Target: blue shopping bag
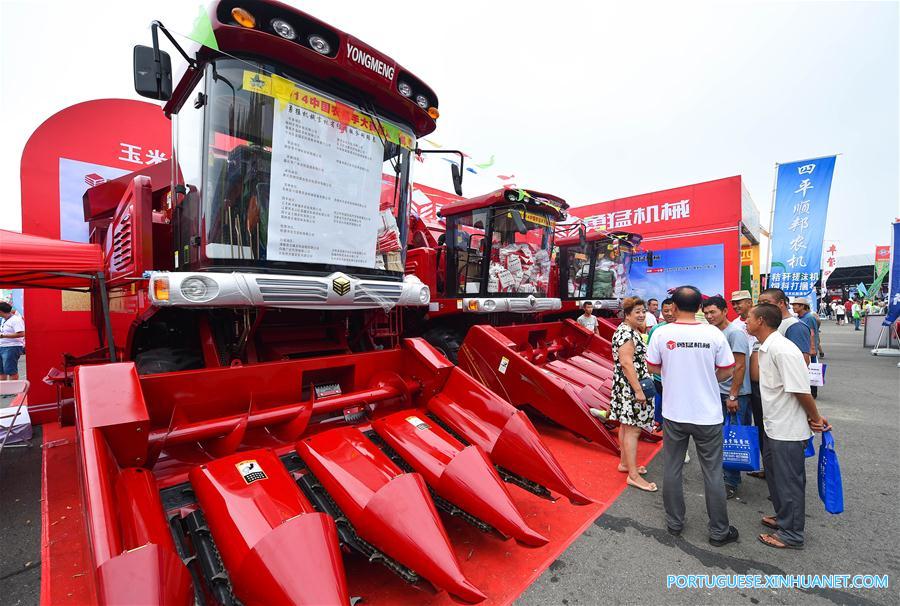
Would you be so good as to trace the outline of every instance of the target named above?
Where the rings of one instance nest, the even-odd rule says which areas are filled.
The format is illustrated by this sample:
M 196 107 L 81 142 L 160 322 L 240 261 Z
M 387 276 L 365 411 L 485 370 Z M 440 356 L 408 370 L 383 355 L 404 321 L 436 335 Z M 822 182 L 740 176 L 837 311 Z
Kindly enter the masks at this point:
M 806 458 L 810 458 L 815 456 L 816 454 L 814 443 L 814 437 L 810 436 L 805 449 L 804 454 Z
M 754 425 L 741 425 L 739 418 L 735 415 L 736 423 L 732 424 L 731 419 L 732 415 L 728 415 L 723 428 L 723 469 L 735 471 L 755 471 L 760 469 L 760 453 L 758 428 Z
M 842 479 L 838 460 L 835 449 L 835 443 L 830 430 L 822 433 L 822 439 L 819 451 L 818 478 L 818 493 L 828 513 L 838 514 L 843 512 L 843 500 Z

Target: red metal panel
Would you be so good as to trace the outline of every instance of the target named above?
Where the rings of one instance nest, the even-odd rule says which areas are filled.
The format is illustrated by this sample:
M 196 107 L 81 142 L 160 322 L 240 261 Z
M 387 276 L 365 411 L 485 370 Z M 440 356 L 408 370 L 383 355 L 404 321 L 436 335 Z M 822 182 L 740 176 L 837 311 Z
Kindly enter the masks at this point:
M 459 360 L 463 369 L 478 377 L 484 384 L 516 406 L 532 406 L 542 414 L 573 432 L 617 453 L 619 446 L 606 427 L 590 413 L 590 406 L 580 398 L 570 382 L 547 374 L 542 366 L 555 350 L 563 354 L 565 324 L 559 323 L 546 323 L 505 328 L 501 330 L 487 326 L 475 326 L 471 328 L 460 350 Z M 536 350 L 533 354 L 521 355 L 512 348 L 502 345 L 513 337 L 519 349 Z
M 97 569 L 98 583 L 101 604 L 113 606 L 124 605 L 134 605 L 187 606 L 194 603 L 194 597 L 191 588 L 191 579 L 187 569 L 176 552 L 151 543 L 123 553 L 101 564 Z
M 258 449 L 227 456 L 194 468 L 189 477 L 237 596 L 244 603 L 261 605 L 287 603 L 307 605 L 326 604 L 350 604 L 334 521 L 324 514 L 317 513 L 300 491 L 278 458 L 270 450 Z
M 133 362 L 92 366 L 81 366 L 76 368 L 74 377 L 79 429 L 83 432 L 99 427 L 119 466 L 142 466 L 146 461 L 147 447 L 150 419 Z
M 330 430 L 298 442 L 295 449 L 354 526 L 360 536 L 394 559 L 413 569 L 435 585 L 468 602 L 481 602 L 485 597 L 462 573 L 442 524 L 430 499 L 424 482 L 419 474 L 404 474 L 357 429 L 347 427 Z
M 581 493 L 574 485 L 549 449 L 544 445 L 535 429 L 525 415 L 460 369 L 454 368 L 442 392 L 429 399 L 427 408 L 457 433 L 486 452 L 492 462 L 528 479 L 539 483 L 566 496 L 572 503 L 583 504 L 591 502 L 590 498 Z
M 438 494 L 490 525 L 506 536 L 511 536 L 529 545 L 538 546 L 546 544 L 548 540 L 527 525 L 483 450 L 475 445 L 465 446 L 437 425 L 426 422 L 422 411 L 408 409 L 374 421 L 372 426 L 378 434 L 413 467 Z

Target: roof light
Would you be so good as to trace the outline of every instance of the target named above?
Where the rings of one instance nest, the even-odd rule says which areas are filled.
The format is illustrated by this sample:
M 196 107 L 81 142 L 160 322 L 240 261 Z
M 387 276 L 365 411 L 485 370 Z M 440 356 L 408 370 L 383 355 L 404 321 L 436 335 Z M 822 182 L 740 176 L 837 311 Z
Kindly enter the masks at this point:
M 411 97 L 413 92 L 411 86 L 405 82 L 400 82 L 398 85 L 398 90 L 400 94 L 407 98 Z
M 479 307 L 478 300 L 476 299 L 470 299 L 467 304 L 469 312 L 470 311 L 478 311 L 478 305 Z
M 428 109 L 428 113 L 431 118 L 436 120 L 439 116 L 440 115 L 438 109 L 435 107 L 431 107 Z
M 496 302 L 492 299 L 486 299 L 483 304 L 484 310 L 488 312 L 493 312 L 497 306 Z
M 329 55 L 331 51 L 330 45 L 323 37 L 313 34 L 308 37 L 308 42 L 311 48 L 318 53 L 324 55 Z
M 160 301 L 169 301 L 169 281 L 167 277 L 157 277 L 153 282 L 153 298 Z
M 283 19 L 276 18 L 271 21 L 271 28 L 280 36 L 288 40 L 294 40 L 296 36 L 296 32 L 292 25 Z
M 420 94 L 421 95 L 416 95 L 415 100 L 416 104 L 423 109 L 428 109 L 429 105 L 429 101 L 425 96 Z
M 231 17 L 240 25 L 247 28 L 254 28 L 256 24 L 255 17 L 248 11 L 240 7 L 236 7 L 231 10 Z

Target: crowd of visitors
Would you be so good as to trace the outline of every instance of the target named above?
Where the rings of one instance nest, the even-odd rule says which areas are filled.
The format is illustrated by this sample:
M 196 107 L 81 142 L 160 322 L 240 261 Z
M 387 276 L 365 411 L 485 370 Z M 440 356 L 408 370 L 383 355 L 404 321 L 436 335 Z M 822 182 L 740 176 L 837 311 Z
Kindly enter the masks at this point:
M 762 291 L 755 306 L 748 290 L 732 292 L 730 303 L 736 318 L 728 320 L 728 302 L 721 296 L 704 298 L 694 286 L 681 286 L 659 306 L 657 301 L 630 297 L 622 302 L 623 320 L 611 338 L 615 367 L 608 419 L 618 421 L 621 452 L 619 471 L 627 474 L 627 484 L 650 493 L 659 490 L 656 483 L 645 478 L 646 468 L 637 464 L 637 442 L 641 430 L 661 429 L 663 437 L 662 493 L 668 533 L 679 537 L 688 521 L 682 483 L 689 442 L 693 440 L 704 483 L 710 545 L 721 546 L 738 540 L 739 531 L 729 523 L 727 501 L 736 495 L 741 485 L 741 472 L 723 469 L 723 425 L 726 417 L 741 425 L 755 425 L 759 432 L 763 469 L 749 474 L 765 479 L 774 511 L 760 520 L 771 532 L 758 534 L 758 540 L 775 549 L 803 549 L 804 541 L 806 475 L 804 450 L 811 435 L 831 428 L 818 411 L 809 379 L 808 365 L 824 355 L 819 335 L 821 320 L 811 309 L 809 300 L 801 298 L 790 302 L 783 291 L 773 288 Z M 594 333 L 599 330 L 589 302 L 577 322 Z

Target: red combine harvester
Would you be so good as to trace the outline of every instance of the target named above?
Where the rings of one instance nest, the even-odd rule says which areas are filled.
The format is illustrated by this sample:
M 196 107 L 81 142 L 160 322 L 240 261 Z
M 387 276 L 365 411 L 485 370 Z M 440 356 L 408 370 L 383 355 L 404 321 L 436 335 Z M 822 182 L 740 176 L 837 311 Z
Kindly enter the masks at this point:
M 421 335 L 454 362 L 461 344 L 470 328 L 478 324 L 510 324 L 561 308 L 559 298 L 549 295 L 551 288 L 551 259 L 555 224 L 566 217 L 567 203 L 561 198 L 529 190 L 501 189 L 485 195 L 448 204 L 439 210 L 446 223 L 446 231 L 437 242 L 425 224 L 414 219 L 410 231 L 410 249 L 407 256 L 407 273 L 420 279 L 434 293 L 426 313 L 420 308 L 407 310 L 406 328 L 409 334 Z
M 446 205 L 440 210 L 447 222 L 444 242 L 436 242 L 425 226 L 413 222 L 407 269 L 443 297 L 432 300 L 427 314 L 409 309 L 406 315 L 418 317 L 407 324 L 484 385 L 516 406 L 527 408 L 581 436 L 618 454 L 618 443 L 610 431 L 616 425 L 591 415 L 591 408 L 608 412 L 611 392 L 613 364 L 610 340 L 617 322 L 601 317 L 601 337 L 591 334 L 571 319 L 553 322 L 539 322 L 546 317 L 561 317 L 562 311 L 575 312 L 584 300 L 591 300 L 604 316 L 614 316 L 626 292 L 631 256 L 641 241 L 638 235 L 621 232 L 583 232 L 553 241 L 555 222 L 565 218 L 566 202 L 560 198 L 532 191 L 508 189 Z M 556 268 L 551 269 L 549 261 L 554 244 L 559 247 Z M 516 323 L 531 318 L 533 323 Z
M 160 22 L 153 23 L 153 47 L 135 47 L 135 88 L 145 96 L 165 101 L 164 112 L 175 120 L 175 164 L 127 176 L 87 191 L 84 208 L 93 239 L 105 249 L 106 285 L 94 298 L 110 297 L 113 320 L 98 318 L 116 362 L 100 363 L 98 354 L 73 361 L 78 467 L 87 525 L 90 593 L 98 604 L 349 604 L 341 550 L 381 563 L 410 583 L 430 584 L 468 603 L 486 598 L 463 574 L 436 509 L 460 516 L 480 529 L 533 546 L 548 540 L 527 525 L 502 480 L 548 498 L 552 488 L 577 504 L 591 501 L 575 488 L 523 413 L 450 364 L 423 339 L 400 339 L 400 307 L 429 305 L 429 286 L 404 274 L 410 163 L 416 140 L 434 130 L 438 100 L 430 88 L 389 58 L 347 34 L 279 2 L 220 0 L 210 7 L 211 32 L 206 44 L 185 52 Z M 161 30 L 189 63 L 173 89 L 170 57 L 157 46 Z M 525 224 L 547 226 L 524 215 Z
M 554 321 L 501 327 L 484 325 L 474 327 L 469 332 L 459 353 L 459 365 L 495 393 L 519 407 L 531 409 L 578 435 L 614 452 L 620 451 L 612 431 L 616 423 L 596 417 L 590 410 L 601 411 L 602 418 L 609 409 L 614 365 L 612 356 L 611 337 L 618 323 L 614 315 L 627 291 L 627 277 L 631 257 L 640 242 L 640 236 L 623 232 L 582 232 L 577 235 L 557 239 L 558 290 L 562 295 L 561 309 L 574 315 L 584 301 L 591 301 L 600 312 L 600 335 L 593 334 L 570 318 Z M 643 438 L 658 442 L 658 435 L 644 431 Z

